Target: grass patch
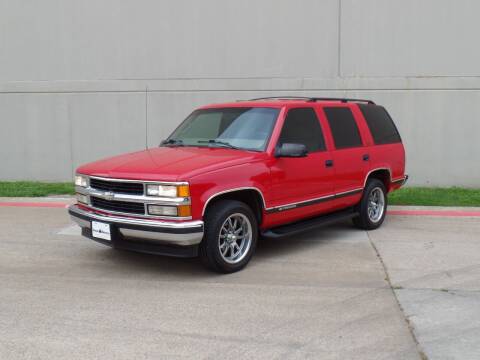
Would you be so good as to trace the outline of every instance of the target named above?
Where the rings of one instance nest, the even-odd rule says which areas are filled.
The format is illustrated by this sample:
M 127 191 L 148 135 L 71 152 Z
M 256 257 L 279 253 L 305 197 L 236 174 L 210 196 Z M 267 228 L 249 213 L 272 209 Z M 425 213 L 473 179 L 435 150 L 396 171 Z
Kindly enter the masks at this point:
M 73 183 L 68 182 L 66 183 L 50 183 L 46 182 L 24 181 L 15 181 L 13 182 L 0 182 L 0 197 L 36 197 L 52 195 L 73 195 L 75 192 Z
M 404 187 L 389 194 L 389 204 L 394 205 L 445 206 L 480 206 L 480 189 L 470 189 L 454 187 L 449 188 Z M 53 195 L 72 195 L 75 193 L 73 183 L 68 182 L 62 183 L 36 182 L 34 181 L 15 181 L 11 182 L 0 182 L 0 197 L 37 197 Z
M 409 187 L 404 187 L 389 194 L 389 204 L 394 205 L 446 206 L 480 206 L 480 189 L 469 189 L 456 187 L 446 188 Z

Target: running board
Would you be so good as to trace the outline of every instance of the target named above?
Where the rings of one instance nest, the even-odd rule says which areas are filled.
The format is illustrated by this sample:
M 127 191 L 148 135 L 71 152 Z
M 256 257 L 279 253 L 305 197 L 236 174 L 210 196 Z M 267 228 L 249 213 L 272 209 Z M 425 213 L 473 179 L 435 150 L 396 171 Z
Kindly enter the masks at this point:
M 269 229 L 261 233 L 262 236 L 268 238 L 279 238 L 294 235 L 320 227 L 334 223 L 340 221 L 350 219 L 359 215 L 353 208 L 348 208 L 350 209 L 340 211 L 301 221 L 286 225 L 283 225 L 275 228 Z

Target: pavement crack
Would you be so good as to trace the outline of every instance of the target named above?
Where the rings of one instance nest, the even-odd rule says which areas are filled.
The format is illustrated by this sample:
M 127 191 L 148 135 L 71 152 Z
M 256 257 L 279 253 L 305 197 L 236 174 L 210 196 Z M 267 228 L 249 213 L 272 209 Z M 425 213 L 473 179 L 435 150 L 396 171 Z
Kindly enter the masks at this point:
M 388 284 L 392 293 L 401 313 L 402 314 L 410 334 L 416 346 L 419 356 L 421 360 L 429 360 L 422 348 L 415 334 L 413 325 L 410 321 L 403 308 L 395 291 L 395 287 L 392 285 L 388 271 L 385 263 L 382 258 L 380 253 L 377 248 L 370 236 L 369 231 L 365 231 L 370 244 L 380 262 L 384 272 L 385 276 L 385 280 Z
M 480 293 L 480 289 L 468 289 L 446 288 L 440 288 L 418 287 L 406 287 L 399 285 L 394 285 L 393 288 L 394 290 L 398 290 L 419 291 L 432 291 L 448 293 L 454 295 L 461 293 L 469 294 L 470 293 Z

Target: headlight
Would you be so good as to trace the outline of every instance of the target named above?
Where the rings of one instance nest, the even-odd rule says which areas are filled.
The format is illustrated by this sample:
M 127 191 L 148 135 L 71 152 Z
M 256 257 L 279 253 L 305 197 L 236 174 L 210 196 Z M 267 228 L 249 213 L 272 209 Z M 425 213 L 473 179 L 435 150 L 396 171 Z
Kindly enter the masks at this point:
M 75 185 L 78 186 L 83 187 L 87 187 L 87 177 L 85 176 L 80 175 L 76 175 L 75 178 Z
M 148 184 L 147 184 L 146 191 L 148 196 L 169 197 L 189 197 L 189 189 L 188 185 L 181 185 L 177 186 L 173 185 Z

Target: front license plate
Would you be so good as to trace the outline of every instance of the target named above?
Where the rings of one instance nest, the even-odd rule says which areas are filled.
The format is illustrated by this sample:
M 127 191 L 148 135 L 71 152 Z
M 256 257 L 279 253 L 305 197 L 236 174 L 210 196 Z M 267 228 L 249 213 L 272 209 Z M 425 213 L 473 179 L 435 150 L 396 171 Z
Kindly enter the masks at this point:
M 94 221 L 92 221 L 92 235 L 93 237 L 111 241 L 111 233 L 110 224 Z

